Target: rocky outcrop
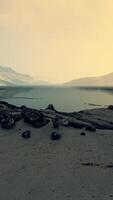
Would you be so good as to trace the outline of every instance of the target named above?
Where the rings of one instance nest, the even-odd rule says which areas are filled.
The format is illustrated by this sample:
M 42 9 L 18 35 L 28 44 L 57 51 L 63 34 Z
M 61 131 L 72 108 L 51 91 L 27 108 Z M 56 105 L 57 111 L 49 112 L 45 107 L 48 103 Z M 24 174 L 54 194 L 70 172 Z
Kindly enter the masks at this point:
M 49 104 L 47 108 L 46 109 L 54 111 L 56 111 L 53 105 L 54 104 Z
M 69 113 L 61 112 L 56 111 L 53 105 L 51 104 L 46 108 L 48 109 L 39 110 L 28 108 L 24 106 L 19 107 L 11 105 L 6 102 L 1 101 L 0 104 L 0 124 L 2 128 L 4 128 L 9 129 L 14 127 L 17 121 L 22 120 L 26 123 L 27 123 L 36 128 L 39 128 L 46 125 L 52 120 L 53 128 L 58 129 L 60 126 L 71 127 L 79 129 L 85 128 L 87 130 L 85 131 L 90 131 L 95 132 L 97 128 L 98 129 L 109 129 L 113 130 L 113 116 L 112 107 L 111 105 L 107 108 L 94 109 L 90 110 L 85 110 L 85 111 Z
M 108 108 L 108 109 L 113 110 L 113 105 L 109 105 Z
M 24 121 L 25 122 L 31 124 L 33 127 L 38 128 L 39 128 L 48 124 L 50 120 L 45 118 L 42 112 L 27 108 L 25 108 L 22 110 L 22 114 Z
M 10 129 L 14 127 L 15 126 L 15 122 L 14 118 L 13 118 L 10 116 L 8 116 L 8 117 L 1 120 L 1 128 L 8 129 Z
M 87 127 L 87 124 L 81 121 L 74 119 L 63 119 L 61 123 L 63 126 L 76 128 L 81 129 L 85 127 L 86 125 Z
M 22 117 L 20 113 L 11 113 L 7 111 L 0 111 L 0 122 L 1 128 L 8 129 L 10 129 L 14 127 L 16 122 L 22 119 Z

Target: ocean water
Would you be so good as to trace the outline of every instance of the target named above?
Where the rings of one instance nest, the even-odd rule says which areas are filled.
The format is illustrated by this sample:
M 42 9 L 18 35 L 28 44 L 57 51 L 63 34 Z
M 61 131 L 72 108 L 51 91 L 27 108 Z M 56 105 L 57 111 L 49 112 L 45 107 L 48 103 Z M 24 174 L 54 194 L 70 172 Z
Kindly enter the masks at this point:
M 25 105 L 29 107 L 40 109 L 45 108 L 50 104 L 53 104 L 57 110 L 62 111 L 68 112 L 79 111 L 85 109 L 87 109 L 105 107 L 111 104 L 113 104 L 113 88 L 85 88 L 81 88 L 51 87 L 37 87 L 35 86 L 25 87 L 21 86 L 23 87 L 0 87 L 0 100 L 2 101 L 6 101 L 15 105 L 22 106 L 20 105 Z

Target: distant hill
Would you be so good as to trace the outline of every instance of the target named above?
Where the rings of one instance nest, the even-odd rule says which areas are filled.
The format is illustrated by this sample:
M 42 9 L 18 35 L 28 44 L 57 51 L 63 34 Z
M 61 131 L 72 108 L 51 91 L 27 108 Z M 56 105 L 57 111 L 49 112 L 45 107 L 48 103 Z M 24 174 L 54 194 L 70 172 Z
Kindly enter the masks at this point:
M 98 77 L 88 77 L 77 79 L 67 82 L 62 85 L 66 86 L 92 86 L 92 87 L 94 86 L 111 87 L 113 86 L 113 73 L 109 73 L 109 74 Z
M 6 67 L 0 66 L 0 85 L 10 85 L 8 86 L 13 85 L 43 85 L 48 83 L 43 81 L 38 80 L 34 80 L 31 76 L 24 74 L 16 72 L 16 71 L 9 67 Z

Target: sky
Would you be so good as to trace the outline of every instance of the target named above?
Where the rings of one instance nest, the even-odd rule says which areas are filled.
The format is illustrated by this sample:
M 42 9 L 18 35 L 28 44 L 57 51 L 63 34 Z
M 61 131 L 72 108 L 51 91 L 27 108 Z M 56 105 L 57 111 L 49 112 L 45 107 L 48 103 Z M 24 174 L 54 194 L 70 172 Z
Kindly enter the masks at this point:
M 0 65 L 9 66 L 22 73 L 26 73 L 36 78 L 36 79 L 49 81 L 55 83 L 60 83 L 87 76 L 97 76 L 112 72 L 113 72 L 113 0 L 0 0 Z

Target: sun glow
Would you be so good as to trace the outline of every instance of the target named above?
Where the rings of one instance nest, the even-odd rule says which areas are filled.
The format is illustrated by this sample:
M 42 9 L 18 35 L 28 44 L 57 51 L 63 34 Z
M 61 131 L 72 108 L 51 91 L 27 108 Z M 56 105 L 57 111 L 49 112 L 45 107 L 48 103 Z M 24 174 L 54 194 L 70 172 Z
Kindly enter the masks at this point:
M 8 0 L 0 1 L 0 65 L 7 65 L 13 67 L 20 72 L 28 73 L 41 79 L 59 83 L 73 79 L 86 76 L 92 76 L 105 74 L 113 71 L 113 11 L 113 1 L 111 0 L 65 0 L 44 0 L 40 1 L 34 0 Z

